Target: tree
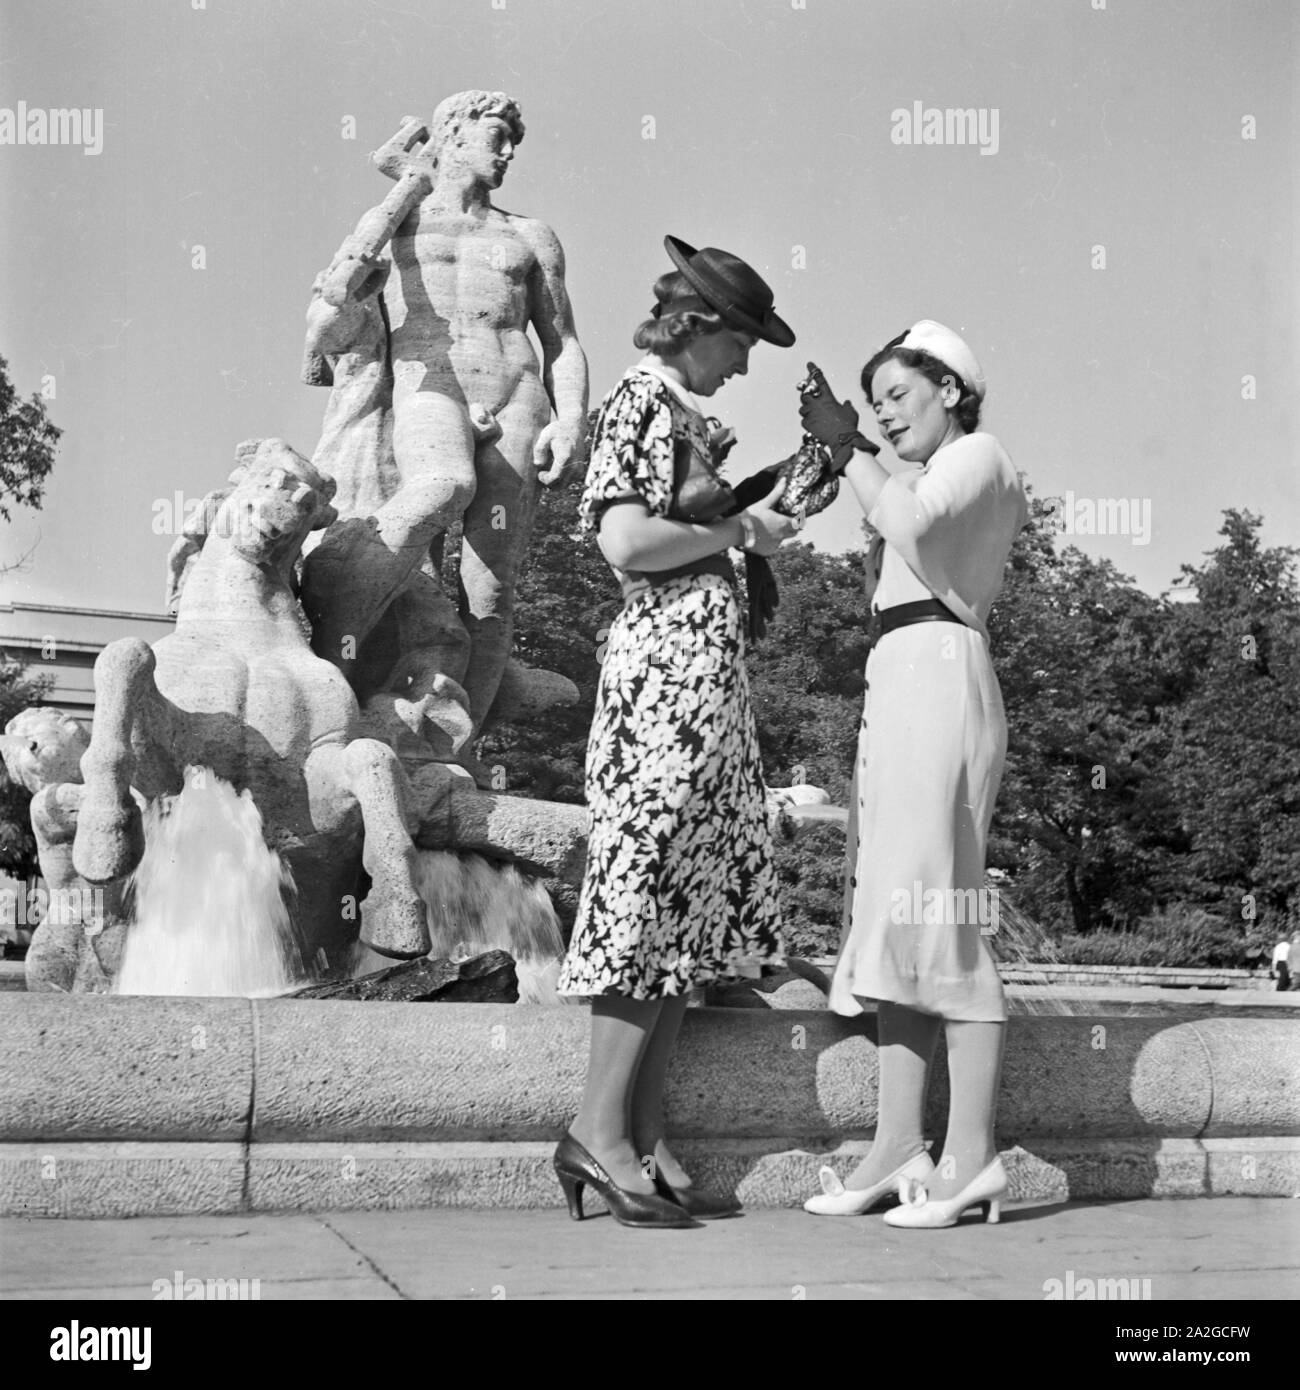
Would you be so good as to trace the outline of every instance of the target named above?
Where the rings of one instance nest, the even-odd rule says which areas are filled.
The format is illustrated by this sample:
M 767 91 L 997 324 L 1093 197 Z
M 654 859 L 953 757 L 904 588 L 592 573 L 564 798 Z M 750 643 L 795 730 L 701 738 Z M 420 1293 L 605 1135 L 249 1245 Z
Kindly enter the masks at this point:
M 19 784 L 10 780 L 0 764 L 0 872 L 22 880 L 39 872 L 35 841 L 30 828 L 29 811 L 32 794 Z M 49 677 L 31 677 L 20 664 L 0 656 L 0 731 L 18 713 L 27 707 L 41 704 L 50 684 Z
M 990 841 L 989 863 L 1011 874 L 1021 907 L 1051 927 L 1084 935 L 1099 927 L 1125 927 L 1164 902 L 1178 879 L 1177 858 L 1187 847 L 1165 778 L 1166 705 L 1179 696 L 1182 662 L 1168 640 L 1170 606 L 1139 591 L 1107 561 L 1092 560 L 1073 547 L 1054 550 L 1049 509 L 1034 499 L 1029 523 L 1012 549 L 1004 588 L 989 620 L 992 652 L 1004 698 L 1009 734 L 1007 762 Z
M 1207 909 L 1244 925 L 1257 944 L 1296 928 L 1300 920 L 1300 591 L 1297 587 L 1295 547 L 1264 548 L 1259 540 L 1260 516 L 1230 508 L 1218 533 L 1226 539 L 1199 567 L 1182 566 L 1183 575 L 1199 599 L 1176 610 L 1176 639 L 1195 678 L 1177 713 L 1171 758 L 1171 778 L 1189 844 L 1186 876 Z
M 610 624 L 622 606 L 620 590 L 592 535 L 579 531 L 580 483 L 557 490 L 548 488 L 541 495 L 531 545 L 517 583 L 514 613 L 515 657 L 529 667 L 560 672 L 575 682 L 580 695 L 574 706 L 554 708 L 519 724 L 501 725 L 489 730 L 478 747 L 484 765 L 500 769 L 505 789 L 514 795 L 573 803 L 583 802 L 586 746 L 593 715 L 605 640 Z
M 1090 560 L 1072 547 L 1056 552 L 1044 507 L 1035 501 L 1030 526 L 1019 538 L 989 627 L 1009 725 L 1008 758 L 990 844 L 990 864 L 1007 872 L 1019 905 L 1055 934 L 1085 939 L 1120 932 L 1095 958 L 1174 964 L 1241 963 L 1251 949 L 1295 926 L 1300 914 L 1300 614 L 1292 548 L 1264 549 L 1258 541 L 1259 518 L 1229 509 L 1221 533 L 1228 539 L 1200 568 L 1182 567 L 1198 601 L 1179 605 L 1145 596 L 1107 563 Z
M 0 356 L 0 518 L 11 519 L 7 502 L 38 509 L 42 506 L 44 482 L 52 470 L 57 443 L 62 433 L 48 418 L 43 400 L 37 392 L 27 401 L 20 400 L 9 378 L 7 362 Z
M 805 781 L 827 790 L 834 801 L 844 804 L 852 774 L 862 711 L 869 611 L 864 591 L 861 554 L 827 555 L 795 542 L 771 557 L 781 600 L 767 637 L 747 649 L 751 696 L 767 780 L 775 786 Z
M 771 787 L 807 782 L 826 790 L 834 804 L 847 805 L 863 708 L 868 616 L 861 552 L 827 556 L 804 544 L 787 545 L 771 559 L 781 598 L 766 638 L 746 649 L 749 683 L 765 777 Z M 840 940 L 845 864 L 845 836 L 838 827 L 820 826 L 807 831 L 794 842 L 775 846 L 786 946 L 794 955 L 834 954 Z

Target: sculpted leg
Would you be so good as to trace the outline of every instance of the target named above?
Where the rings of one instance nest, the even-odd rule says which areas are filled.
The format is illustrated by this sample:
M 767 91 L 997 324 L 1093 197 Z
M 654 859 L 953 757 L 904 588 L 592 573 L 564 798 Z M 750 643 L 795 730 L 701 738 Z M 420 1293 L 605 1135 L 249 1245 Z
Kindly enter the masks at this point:
M 151 647 L 138 638 L 127 638 L 109 644 L 96 661 L 94 673 L 97 702 L 91 742 L 80 763 L 84 781 L 73 852 L 75 870 L 91 883 L 106 883 L 123 877 L 138 865 L 144 846 L 141 812 L 130 791 L 138 759 L 132 747 L 133 736 L 146 746 L 165 736 L 170 723 L 154 681 L 156 658 Z
M 447 600 L 438 581 L 428 574 L 418 572 L 390 609 L 384 624 L 396 636 L 382 688 L 364 697 L 362 733 L 388 743 L 404 759 L 453 758 L 472 734 L 467 697 L 460 683 L 468 658 L 469 639 L 453 606 Z
M 470 658 L 463 683 L 470 697 L 470 713 L 475 731 L 480 730 L 493 703 L 511 649 L 515 584 L 531 533 L 540 490 L 532 464 L 532 449 L 541 427 L 535 400 L 508 404 L 498 415 L 504 433 L 498 443 L 480 449 L 477 493 L 465 514 L 461 572 L 465 624 L 471 639 Z
M 304 563 L 302 601 L 313 628 L 312 649 L 351 678 L 360 647 L 388 607 L 422 565 L 433 540 L 461 517 L 474 495 L 474 434 L 463 404 L 428 391 L 405 399 L 395 412 L 394 451 L 402 482 L 398 491 L 371 517 L 337 521 Z
M 393 604 L 399 636 L 399 652 L 405 654 L 394 674 L 407 683 L 412 694 L 424 693 L 435 675 L 444 675 L 459 683 L 463 681 L 469 658 L 470 641 L 454 601 L 446 595 L 440 580 L 422 571 L 414 576 L 411 583 Z M 398 689 L 391 678 L 387 688 Z
M 353 802 L 360 807 L 364 825 L 363 864 L 373 883 L 364 908 L 364 943 L 380 953 L 398 958 L 414 958 L 427 952 L 431 946 L 424 905 L 416 886 L 415 869 L 416 850 L 407 824 L 409 788 L 396 753 L 374 739 L 357 739 L 346 745 L 331 745 L 314 749 L 304 769 L 313 805 L 313 818 L 319 820 L 316 809 L 320 797 Z M 334 819 L 343 813 L 336 805 Z
M 66 783 L 48 786 L 36 793 L 31 801 L 30 818 L 36 842 L 41 872 L 50 890 L 57 891 L 77 886 L 78 881 L 72 862 L 72 846 L 83 789 L 77 784 Z M 82 926 L 48 918 L 36 927 L 27 953 L 25 974 L 29 992 L 52 991 L 72 992 L 83 938 Z

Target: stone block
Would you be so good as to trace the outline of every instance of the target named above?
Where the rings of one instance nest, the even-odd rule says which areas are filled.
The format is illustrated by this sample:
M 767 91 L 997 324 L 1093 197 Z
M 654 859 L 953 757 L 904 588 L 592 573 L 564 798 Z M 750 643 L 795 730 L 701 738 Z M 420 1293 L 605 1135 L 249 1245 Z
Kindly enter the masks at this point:
M 253 1089 L 253 1012 L 247 1000 L 6 993 L 2 997 L 7 1062 L 0 1070 L 0 1141 L 141 1140 L 241 1141 L 247 1136 Z
M 1300 1135 L 1300 1031 L 1292 1018 L 1280 1017 L 1264 1019 L 1211 1018 L 1189 1025 L 1206 1054 L 1213 1081 L 1213 1107 L 1203 1134 L 1218 1138 L 1265 1133 L 1272 1135 Z
M 253 1132 L 255 1142 L 402 1140 L 407 1141 L 558 1138 L 578 1107 L 585 1075 L 589 1018 L 585 1010 L 485 1004 L 447 1004 L 433 1009 L 339 1002 L 325 1006 L 310 1001 L 274 1000 L 255 1002 L 259 1028 L 257 1103 Z
M 0 1143 L 0 1216 L 118 1218 L 145 1215 L 216 1214 L 242 1211 L 247 1170 L 244 1147 L 237 1143 L 174 1142 L 142 1143 L 98 1142 L 67 1143 Z

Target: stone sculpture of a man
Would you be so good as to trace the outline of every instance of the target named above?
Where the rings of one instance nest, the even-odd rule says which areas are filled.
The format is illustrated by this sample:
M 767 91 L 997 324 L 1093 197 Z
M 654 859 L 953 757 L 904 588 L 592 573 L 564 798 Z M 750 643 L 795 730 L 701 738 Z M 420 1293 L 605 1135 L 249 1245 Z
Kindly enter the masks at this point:
M 336 394 L 321 442 L 370 419 L 370 450 L 316 460 L 338 476 L 340 502 L 357 497 L 353 518 L 378 517 L 373 525 L 341 523 L 306 561 L 303 599 L 314 625 L 313 648 L 350 675 L 358 648 L 396 598 L 408 611 L 386 639 L 398 656 L 399 677 L 385 687 L 412 702 L 432 690 L 436 674 L 464 685 L 473 731 L 480 729 L 495 697 L 510 650 L 514 588 L 542 484 L 561 482 L 584 457 L 587 367 L 565 290 L 563 249 L 549 226 L 494 206 L 490 196 L 501 184 L 525 131 L 517 104 L 504 94 L 467 90 L 441 102 L 429 127 L 430 190 L 396 228 L 389 253 L 335 305 L 321 289 L 349 252 L 348 242 L 318 286 L 309 316 L 308 353 L 330 362 Z M 463 524 L 457 640 L 450 640 L 428 554 L 441 554 L 441 536 L 459 519 Z M 390 483 L 341 476 L 367 458 L 363 468 L 396 474 Z M 540 364 L 526 334 L 531 325 L 543 350 Z M 391 461 L 385 416 L 391 398 Z

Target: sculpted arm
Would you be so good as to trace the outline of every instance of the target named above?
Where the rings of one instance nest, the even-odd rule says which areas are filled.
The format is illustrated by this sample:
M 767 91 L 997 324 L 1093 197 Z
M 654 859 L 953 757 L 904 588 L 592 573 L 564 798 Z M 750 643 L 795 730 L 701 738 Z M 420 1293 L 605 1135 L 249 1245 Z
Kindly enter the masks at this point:
M 529 281 L 529 315 L 543 350 L 543 380 L 557 416 L 540 435 L 534 454 L 534 464 L 543 471 L 540 479 L 547 487 L 562 480 L 584 456 L 588 384 L 587 361 L 576 334 L 565 281 L 564 252 L 555 234 L 541 223 L 531 222 L 526 232 L 538 260 Z
M 386 258 L 376 259 L 372 273 L 337 307 L 329 303 L 323 292 L 327 281 L 341 263 L 342 250 L 328 269 L 317 276 L 307 315 L 306 352 L 322 356 L 332 356 L 369 346 L 382 329 L 377 296 L 389 276 L 391 261 Z

